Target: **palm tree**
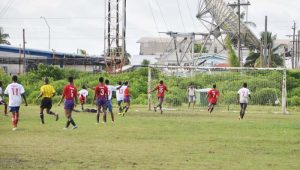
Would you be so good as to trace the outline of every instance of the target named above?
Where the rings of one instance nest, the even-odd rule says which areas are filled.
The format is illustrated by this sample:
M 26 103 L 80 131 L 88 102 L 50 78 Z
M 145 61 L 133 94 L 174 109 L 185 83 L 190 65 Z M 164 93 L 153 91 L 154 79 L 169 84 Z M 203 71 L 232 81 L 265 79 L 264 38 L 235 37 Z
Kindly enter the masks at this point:
M 7 34 L 3 32 L 3 28 L 1 26 L 0 29 L 0 44 L 5 44 L 10 45 L 10 42 L 7 40 L 5 39 L 9 38 L 9 34 Z
M 277 37 L 276 35 L 272 35 L 272 33 L 270 32 L 264 33 L 266 32 L 263 32 L 260 34 L 261 38 L 261 42 L 263 42 L 266 34 L 267 38 L 267 46 L 268 56 L 270 63 L 270 67 L 277 67 L 282 66 L 284 65 L 283 54 L 280 53 L 280 49 L 284 49 L 287 47 L 283 44 L 279 44 L 279 45 L 274 47 L 274 43 Z M 257 51 L 251 51 L 247 58 L 246 59 L 246 63 L 243 65 L 246 67 L 257 67 L 261 64 L 260 57 L 261 52 L 260 49 L 257 49 Z

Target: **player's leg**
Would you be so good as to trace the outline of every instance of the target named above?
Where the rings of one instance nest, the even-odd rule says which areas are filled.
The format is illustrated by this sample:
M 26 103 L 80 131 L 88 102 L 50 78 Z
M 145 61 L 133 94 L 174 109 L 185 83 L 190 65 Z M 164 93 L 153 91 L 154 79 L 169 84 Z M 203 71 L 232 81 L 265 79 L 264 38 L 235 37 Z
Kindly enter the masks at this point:
M 191 96 L 188 96 L 188 109 L 190 109 L 191 100 Z
M 103 114 L 102 123 L 104 123 L 104 125 L 107 121 L 107 101 L 103 101 L 102 106 Z
M 0 101 L 0 105 L 4 105 L 4 116 L 7 116 L 7 108 L 8 106 L 5 101 L 1 100 L 3 101 Z
M 193 111 L 195 106 L 196 101 L 195 96 L 193 96 L 193 101 L 192 99 L 193 103 Z
M 70 116 L 70 109 L 65 109 L 65 116 L 67 119 L 66 125 L 65 128 L 67 129 L 69 127 L 70 123 L 70 118 L 69 120 Z
M 114 121 L 114 116 L 113 109 L 112 102 L 110 99 L 108 102 L 108 109 L 111 115 L 111 119 L 113 123 Z
M 159 109 L 160 107 L 161 115 L 163 113 L 162 106 L 164 99 L 162 96 L 159 101 Z
M 210 108 L 210 112 L 211 114 L 214 109 L 214 105 L 215 107 L 216 103 L 212 103 Z
M 247 106 L 247 103 L 243 103 L 243 107 L 242 111 L 243 109 L 242 113 L 242 117 L 241 117 L 243 120 Z
M 69 120 L 73 127 L 72 128 L 72 129 L 76 129 L 77 127 L 75 122 L 73 118 L 72 117 L 72 111 L 74 109 L 72 109 L 70 110 L 69 111 L 69 116 L 70 114 L 69 118 L 70 116 Z
M 209 103 L 208 106 L 208 111 L 210 111 L 212 106 L 212 103 Z
M 45 99 L 42 99 L 40 107 L 40 115 L 41 123 L 44 124 L 44 113 L 43 113 L 45 106 Z

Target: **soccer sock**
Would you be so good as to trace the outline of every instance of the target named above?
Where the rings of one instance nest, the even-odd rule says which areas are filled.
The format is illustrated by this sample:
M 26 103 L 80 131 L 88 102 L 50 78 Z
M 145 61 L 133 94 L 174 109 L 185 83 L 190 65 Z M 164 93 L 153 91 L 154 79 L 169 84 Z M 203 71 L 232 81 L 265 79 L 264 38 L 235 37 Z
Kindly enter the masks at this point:
M 44 114 L 42 113 L 40 113 L 40 118 L 43 124 L 44 124 Z
M 17 127 L 18 122 L 19 118 L 18 114 L 17 113 L 15 117 L 16 127 Z
M 66 125 L 66 128 L 68 128 L 70 124 L 70 122 L 68 118 Z
M 114 123 L 114 115 L 112 111 L 111 113 L 111 118 Z
M 73 125 L 74 128 L 76 125 L 76 124 L 72 118 L 73 117 L 69 118 L 69 122 Z
M 99 123 L 100 114 L 98 112 L 96 116 L 97 123 Z
M 107 118 L 106 120 L 106 112 L 103 112 L 103 122 L 106 122 Z
M 126 108 L 125 112 L 126 114 L 129 108 L 127 105 Z
M 214 108 L 213 106 L 210 110 L 210 113 L 213 113 L 211 112 L 215 109 Z

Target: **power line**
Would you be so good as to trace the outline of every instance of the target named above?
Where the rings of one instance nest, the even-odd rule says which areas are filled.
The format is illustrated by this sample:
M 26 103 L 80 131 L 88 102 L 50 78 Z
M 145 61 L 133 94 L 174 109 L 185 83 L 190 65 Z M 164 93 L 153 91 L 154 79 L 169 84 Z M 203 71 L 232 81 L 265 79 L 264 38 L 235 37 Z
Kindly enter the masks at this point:
M 7 1 L 7 2 L 0 12 L 0 18 L 5 15 L 10 8 L 14 2 L 16 0 L 11 0 Z
M 164 16 L 162 12 L 161 8 L 158 2 L 157 1 L 157 0 L 154 1 L 157 3 L 157 4 L 159 8 L 160 13 L 162 17 L 164 23 L 167 30 L 169 30 L 169 29 Z
M 184 28 L 184 32 L 186 32 L 186 30 L 183 19 L 181 9 L 179 4 L 179 0 L 175 1 L 177 2 L 177 4 L 180 16 L 183 28 Z
M 190 16 L 194 27 L 196 30 L 196 24 L 195 26 L 194 18 L 192 14 L 191 7 L 190 9 L 189 1 L 187 1 L 189 0 L 185 1 L 187 5 L 189 13 Z

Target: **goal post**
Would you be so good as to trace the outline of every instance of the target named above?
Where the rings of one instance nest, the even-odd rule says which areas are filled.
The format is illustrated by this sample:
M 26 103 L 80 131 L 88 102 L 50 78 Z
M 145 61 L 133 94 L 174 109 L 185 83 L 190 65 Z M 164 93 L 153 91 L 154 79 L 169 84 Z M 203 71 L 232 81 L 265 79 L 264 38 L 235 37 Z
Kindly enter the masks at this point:
M 231 105 L 236 105 L 237 101 L 237 92 L 242 86 L 245 81 L 247 83 L 250 90 L 252 99 L 250 101 L 250 105 L 265 106 L 281 106 L 282 114 L 287 114 L 287 107 L 286 72 L 286 68 L 256 68 L 234 67 L 211 67 L 177 66 L 150 65 L 148 68 L 148 89 L 152 89 L 161 80 L 163 80 L 169 88 L 169 92 L 166 96 L 165 101 L 166 105 L 172 107 L 180 106 L 185 103 L 187 103 L 187 87 L 192 84 L 197 88 L 197 106 L 206 106 L 206 102 L 205 93 L 207 89 L 211 88 L 213 83 L 217 83 L 217 89 L 221 92 L 218 103 L 219 106 L 228 107 Z M 148 105 L 150 110 L 152 103 L 155 103 L 156 95 L 148 95 Z

